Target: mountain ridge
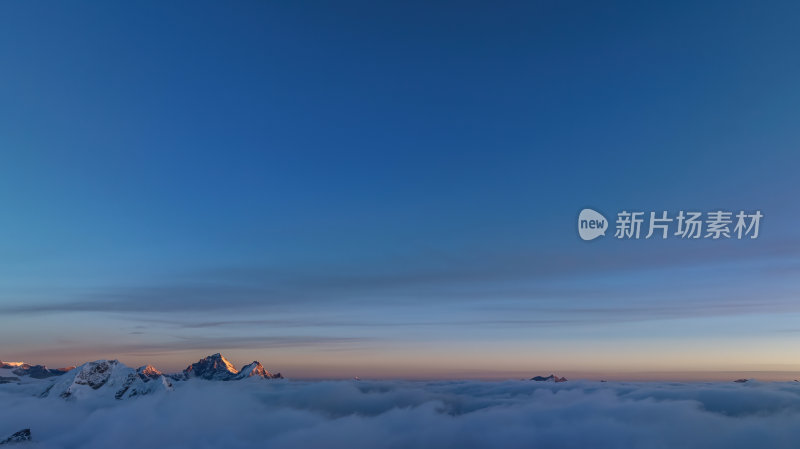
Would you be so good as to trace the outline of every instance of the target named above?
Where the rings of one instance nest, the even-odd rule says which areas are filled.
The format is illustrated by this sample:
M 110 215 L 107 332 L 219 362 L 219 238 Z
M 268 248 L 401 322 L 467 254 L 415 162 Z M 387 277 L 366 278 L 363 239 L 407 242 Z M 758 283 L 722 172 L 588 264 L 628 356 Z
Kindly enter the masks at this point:
M 258 360 L 246 364 L 239 370 L 220 353 L 215 353 L 189 365 L 183 370 L 177 373 L 167 374 L 148 364 L 135 368 L 130 367 L 115 359 L 102 359 L 84 363 L 76 367 L 49 369 L 42 365 L 31 365 L 24 362 L 0 362 L 0 383 L 27 385 L 27 388 L 43 388 L 33 393 L 41 397 L 56 397 L 67 400 L 74 400 L 110 398 L 118 400 L 157 393 L 174 391 L 174 382 L 185 382 L 195 379 L 206 381 L 238 381 L 246 379 L 284 379 L 280 373 L 270 374 Z
M 192 378 L 199 378 L 207 380 L 219 380 L 224 381 L 239 380 L 252 377 L 258 377 L 266 379 L 284 378 L 280 373 L 273 374 L 266 370 L 260 362 L 254 361 L 247 365 L 243 366 L 241 370 L 237 370 L 234 365 L 218 352 L 199 360 L 191 364 L 179 374 L 174 374 L 169 376 L 175 380 L 186 380 Z

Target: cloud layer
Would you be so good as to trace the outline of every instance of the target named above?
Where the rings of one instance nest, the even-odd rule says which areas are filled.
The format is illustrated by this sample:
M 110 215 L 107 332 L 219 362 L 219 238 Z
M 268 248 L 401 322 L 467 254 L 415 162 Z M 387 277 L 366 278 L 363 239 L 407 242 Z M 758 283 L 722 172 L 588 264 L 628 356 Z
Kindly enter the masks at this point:
M 692 384 L 572 382 L 558 385 L 519 381 L 497 382 L 414 382 L 362 381 L 209 383 L 187 382 L 169 394 L 113 403 L 79 402 L 36 398 L 5 385 L 0 391 L 0 437 L 30 426 L 38 448 L 172 447 L 177 448 L 256 447 L 306 448 L 310 447 L 347 448 L 491 448 L 711 448 L 796 447 L 800 442 L 800 383 L 696 383 Z

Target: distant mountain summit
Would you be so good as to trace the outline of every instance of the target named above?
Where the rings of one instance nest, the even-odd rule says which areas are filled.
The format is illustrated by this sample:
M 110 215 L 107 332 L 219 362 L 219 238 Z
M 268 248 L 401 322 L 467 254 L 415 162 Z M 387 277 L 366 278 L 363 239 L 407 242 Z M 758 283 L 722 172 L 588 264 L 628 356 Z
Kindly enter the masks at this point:
M 22 377 L 26 375 L 36 379 L 41 379 L 56 376 L 60 376 L 76 367 L 70 367 L 54 369 L 49 369 L 43 365 L 34 365 L 22 364 L 11 372 Z
M 536 376 L 530 379 L 530 380 L 534 381 L 545 382 L 554 382 L 558 383 L 565 382 L 568 380 L 564 377 L 559 377 L 553 374 L 550 375 L 545 377 L 543 376 Z
M 70 367 L 54 369 L 49 369 L 43 365 L 32 365 L 22 362 L 6 362 L 0 361 L 0 369 L 11 369 L 13 374 L 17 376 L 28 376 L 35 379 L 42 379 L 55 376 L 59 376 L 75 368 L 74 366 Z
M 146 365 L 138 368 L 137 371 L 138 375 L 144 380 L 148 379 L 152 380 L 164 375 L 163 373 L 151 365 Z
M 0 369 L 12 369 L 20 366 L 24 364 L 24 362 L 12 362 L 4 361 L 0 360 Z
M 252 377 L 259 377 L 268 379 L 277 378 L 284 378 L 280 373 L 272 374 L 264 368 L 260 362 L 256 361 L 244 366 L 241 371 L 237 370 L 234 365 L 219 353 L 216 353 L 188 366 L 181 374 L 172 377 L 181 380 L 193 378 L 199 378 L 207 380 L 217 380 L 224 381 L 239 380 Z
M 199 360 L 199 361 L 188 366 L 183 372 L 186 378 L 190 378 L 194 377 L 209 380 L 229 380 L 235 377 L 239 372 L 231 362 L 230 362 L 219 353 L 217 353 Z
M 257 361 L 253 361 L 253 362 L 249 364 L 244 366 L 239 373 L 235 378 L 236 380 L 248 378 L 253 377 L 257 377 L 269 379 L 278 379 L 284 377 L 279 373 L 273 374 L 268 371 L 263 367 L 261 363 Z

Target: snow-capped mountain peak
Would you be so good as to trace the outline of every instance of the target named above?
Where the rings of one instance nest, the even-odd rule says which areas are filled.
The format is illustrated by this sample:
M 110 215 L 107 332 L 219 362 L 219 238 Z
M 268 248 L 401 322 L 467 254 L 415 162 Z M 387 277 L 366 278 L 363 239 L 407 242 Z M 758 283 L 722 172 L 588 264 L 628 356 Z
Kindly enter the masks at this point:
M 232 363 L 223 357 L 220 353 L 216 353 L 188 366 L 183 372 L 186 378 L 196 377 L 211 380 L 228 380 L 236 376 L 239 372 Z
M 164 375 L 163 373 L 151 365 L 146 365 L 138 368 L 137 372 L 142 380 L 146 381 L 157 378 Z
M 127 366 L 117 360 L 99 360 L 85 363 L 75 368 L 49 369 L 42 365 L 30 365 L 22 362 L 13 364 L 3 363 L 0 367 L 0 384 L 15 384 L 37 396 L 73 400 L 104 400 L 125 399 L 133 397 L 174 390 L 173 381 L 183 382 L 198 379 L 217 381 L 234 381 L 246 379 L 283 379 L 280 373 L 273 374 L 266 370 L 260 362 L 254 361 L 242 367 L 241 371 L 219 353 L 215 353 L 192 364 L 183 371 L 175 374 L 165 374 L 151 365 L 145 365 L 135 369 Z
M 186 380 L 192 378 L 198 378 L 208 380 L 229 381 L 255 377 L 269 379 L 284 378 L 280 373 L 273 374 L 266 370 L 260 362 L 255 361 L 242 367 L 241 371 L 237 370 L 234 365 L 219 353 L 216 353 L 188 366 L 182 373 L 169 376 L 175 380 Z
M 24 362 L 14 362 L 4 361 L 0 360 L 0 368 L 13 368 L 18 367 L 24 364 Z
M 253 377 L 257 377 L 269 379 L 282 378 L 283 376 L 279 373 L 273 374 L 266 370 L 261 363 L 257 361 L 253 361 L 253 362 L 243 367 L 235 379 L 241 379 Z
M 269 374 L 260 362 L 254 361 L 249 364 L 244 366 L 239 373 L 238 378 L 243 378 L 256 376 L 261 377 L 265 377 Z
M 10 375 L 22 377 L 25 376 L 34 379 L 43 379 L 56 376 L 59 376 L 75 368 L 73 367 L 55 369 L 50 369 L 43 365 L 33 365 L 23 362 L 6 362 L 0 361 L 0 376 L 6 375 Z
M 148 394 L 159 391 L 172 391 L 172 385 L 163 375 L 143 376 L 137 371 L 115 360 L 98 360 L 93 362 L 88 362 L 65 374 L 49 387 L 42 395 L 51 397 L 55 396 L 67 399 L 102 398 L 113 397 L 115 399 L 119 399 Z

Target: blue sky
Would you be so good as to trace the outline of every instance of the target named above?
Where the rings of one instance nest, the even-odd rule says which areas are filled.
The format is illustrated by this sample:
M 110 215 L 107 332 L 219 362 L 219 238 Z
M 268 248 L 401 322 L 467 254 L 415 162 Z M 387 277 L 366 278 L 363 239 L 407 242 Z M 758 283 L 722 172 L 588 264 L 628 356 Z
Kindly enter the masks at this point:
M 0 6 L 0 181 L 0 323 L 1 357 L 56 364 L 79 363 L 89 358 L 116 357 L 132 364 L 153 360 L 170 369 L 219 349 L 241 363 L 256 357 L 299 376 L 506 376 L 542 370 L 607 374 L 678 371 L 788 371 L 798 369 L 798 233 L 797 180 L 800 105 L 797 6 L 791 2 L 618 3 L 542 2 L 506 3 L 242 2 L 37 4 L 11 1 Z M 574 220 L 584 206 L 612 215 L 621 210 L 762 210 L 761 237 L 748 241 L 579 241 Z

